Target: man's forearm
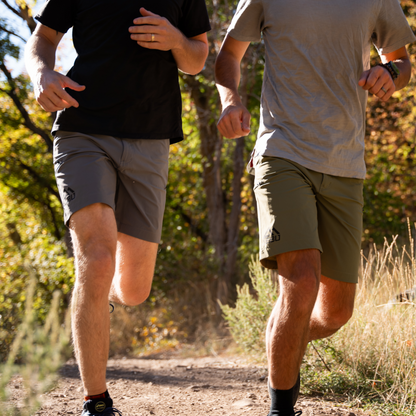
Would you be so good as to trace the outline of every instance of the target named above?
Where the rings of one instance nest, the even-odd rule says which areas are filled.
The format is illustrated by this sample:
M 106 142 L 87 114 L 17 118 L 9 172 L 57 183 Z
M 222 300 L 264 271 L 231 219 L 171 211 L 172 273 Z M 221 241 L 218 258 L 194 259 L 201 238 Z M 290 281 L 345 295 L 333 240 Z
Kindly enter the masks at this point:
M 55 65 L 55 53 L 56 49 L 54 44 L 49 41 L 42 36 L 40 36 L 35 33 L 31 37 L 27 43 L 25 51 L 25 60 L 26 68 L 32 80 L 34 80 L 39 72 L 41 72 L 44 70 L 53 70 Z
M 184 72 L 188 74 L 194 75 L 198 73 L 203 69 L 206 59 L 208 55 L 208 47 L 206 43 L 198 39 L 192 38 L 186 38 L 184 35 L 179 47 L 171 50 L 171 51 L 179 69 Z
M 217 89 L 218 89 L 223 109 L 229 105 L 234 105 L 241 102 L 241 100 L 238 92 L 238 88 L 240 81 L 240 62 L 236 60 L 233 56 L 229 54 L 225 51 L 221 51 L 218 56 L 215 65 L 215 74 Z
M 396 90 L 399 90 L 405 87 L 406 87 L 409 82 L 411 75 L 411 64 L 409 59 L 398 59 L 393 61 L 394 63 L 398 68 L 400 72 L 399 76 L 394 80 L 395 86 L 396 86 Z

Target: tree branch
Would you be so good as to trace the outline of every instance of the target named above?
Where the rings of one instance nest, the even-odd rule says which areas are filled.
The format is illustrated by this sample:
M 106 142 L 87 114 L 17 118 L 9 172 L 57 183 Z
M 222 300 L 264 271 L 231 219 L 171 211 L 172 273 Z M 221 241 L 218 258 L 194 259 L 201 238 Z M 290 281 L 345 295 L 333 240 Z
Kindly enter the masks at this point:
M 0 31 L 3 31 L 13 36 L 15 36 L 24 41 L 25 43 L 26 41 L 26 39 L 25 39 L 19 35 L 5 28 L 4 26 L 0 25 Z
M 13 13 L 25 21 L 28 26 L 29 30 L 33 33 L 36 27 L 36 22 L 33 18 L 30 13 L 30 8 L 28 7 L 26 3 L 22 2 L 22 4 L 18 6 L 19 8 L 20 9 L 16 9 L 9 4 L 7 0 L 1 0 L 4 5 Z
M 21 17 L 19 11 L 15 9 L 5 0 L 1 0 L 3 4 L 5 4 L 6 7 L 12 12 L 18 16 Z
M 35 125 L 32 121 L 28 113 L 24 107 L 16 93 L 14 91 L 16 87 L 15 81 L 6 67 L 2 61 L 0 64 L 0 69 L 5 75 L 8 81 L 9 87 L 10 85 L 10 90 L 0 89 L 3 92 L 9 96 L 12 100 L 19 111 L 21 115 L 24 120 L 23 124 L 30 130 L 34 133 L 39 135 L 43 139 L 47 146 L 49 152 L 52 153 L 53 149 L 53 143 L 50 137 L 49 133 Z
M 49 191 L 49 193 L 53 195 L 60 201 L 60 196 L 58 192 L 53 189 L 47 181 L 43 178 L 31 167 L 27 165 L 19 159 L 16 158 L 15 161 L 24 169 L 26 169 L 35 181 L 44 187 Z

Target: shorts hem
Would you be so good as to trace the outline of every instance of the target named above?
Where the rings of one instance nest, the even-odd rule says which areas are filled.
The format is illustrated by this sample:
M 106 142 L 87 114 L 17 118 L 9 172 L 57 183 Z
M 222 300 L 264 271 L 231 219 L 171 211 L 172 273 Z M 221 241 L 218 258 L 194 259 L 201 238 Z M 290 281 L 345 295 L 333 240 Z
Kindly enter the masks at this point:
M 358 268 L 356 274 L 341 272 L 342 271 L 337 271 L 333 269 L 322 267 L 321 270 L 321 275 L 322 275 L 331 279 L 334 280 L 347 283 L 357 284 L 358 282 L 358 277 L 359 272 Z
M 322 247 L 318 244 L 312 244 L 306 245 L 279 249 L 270 250 L 263 255 L 260 254 L 259 258 L 260 262 L 265 268 L 274 269 L 278 269 L 277 261 L 270 258 L 281 254 L 295 251 L 311 249 L 317 249 L 322 254 Z
M 161 238 L 161 233 L 153 230 L 147 230 L 142 227 L 135 227 L 130 224 L 124 223 L 117 223 L 118 232 L 128 235 L 135 238 L 141 239 L 141 240 L 153 243 L 160 244 Z
M 103 200 L 104 199 L 100 198 L 95 199 L 90 197 L 87 201 L 83 201 L 77 204 L 73 203 L 68 209 L 68 207 L 64 208 L 64 221 L 65 225 L 69 228 L 69 222 L 72 215 L 84 208 L 90 205 L 97 203 L 101 203 L 106 205 L 113 209 L 114 213 L 115 211 L 115 206 L 111 202 Z

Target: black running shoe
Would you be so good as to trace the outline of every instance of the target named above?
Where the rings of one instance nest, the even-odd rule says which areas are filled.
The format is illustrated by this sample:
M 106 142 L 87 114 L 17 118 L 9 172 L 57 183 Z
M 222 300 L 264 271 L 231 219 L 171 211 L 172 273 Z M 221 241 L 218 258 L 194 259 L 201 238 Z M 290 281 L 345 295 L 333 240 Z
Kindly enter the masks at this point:
M 267 416 L 278 416 L 279 414 L 279 412 L 275 410 L 272 411 L 271 410 Z M 302 415 L 302 411 L 298 411 L 294 412 L 292 416 L 298 416 Z
M 110 397 L 106 398 L 89 400 L 85 401 L 83 405 L 83 411 L 81 416 L 113 416 L 122 415 L 121 411 L 118 410 L 112 407 L 113 403 L 112 399 Z

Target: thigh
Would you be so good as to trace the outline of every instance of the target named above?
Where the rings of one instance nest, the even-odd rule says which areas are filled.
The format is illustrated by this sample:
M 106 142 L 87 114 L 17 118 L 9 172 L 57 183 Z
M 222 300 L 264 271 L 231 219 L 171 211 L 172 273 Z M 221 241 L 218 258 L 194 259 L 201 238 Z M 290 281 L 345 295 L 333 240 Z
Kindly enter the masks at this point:
M 166 197 L 166 188 L 168 176 L 169 146 L 169 140 L 123 140 L 124 150 L 119 172 L 119 182 L 116 203 L 116 217 L 119 232 L 141 240 L 156 244 L 160 242 Z
M 276 256 L 285 253 L 299 250 L 312 249 L 322 250 L 318 233 L 318 222 L 315 196 L 311 182 L 296 165 L 287 160 L 273 157 L 263 157 L 255 168 L 255 184 L 254 189 L 258 208 L 260 251 L 260 260 L 264 267 L 277 268 Z
M 363 187 L 363 181 L 359 179 L 332 177 L 326 177 L 329 181 L 328 186 L 323 187 L 317 195 L 319 235 L 323 250 L 321 261 L 322 274 L 332 279 L 348 283 L 357 283 L 360 263 L 360 255 L 362 233 Z
M 85 134 L 73 132 L 65 132 L 59 131 L 54 141 L 54 163 L 56 179 L 64 210 L 64 221 L 67 226 L 72 215 L 76 212 L 94 203 L 103 203 L 115 209 L 115 200 L 117 180 L 117 172 L 112 160 L 105 151 L 102 146 L 98 145 L 95 138 Z

